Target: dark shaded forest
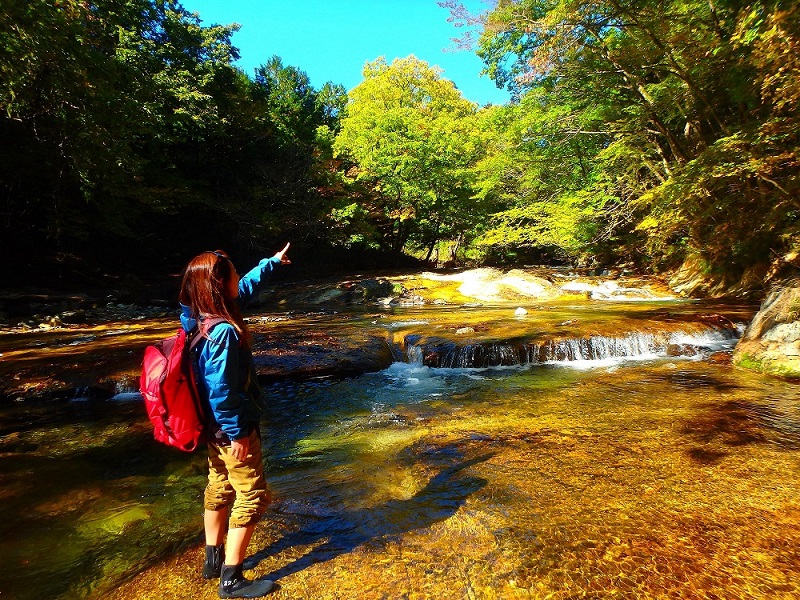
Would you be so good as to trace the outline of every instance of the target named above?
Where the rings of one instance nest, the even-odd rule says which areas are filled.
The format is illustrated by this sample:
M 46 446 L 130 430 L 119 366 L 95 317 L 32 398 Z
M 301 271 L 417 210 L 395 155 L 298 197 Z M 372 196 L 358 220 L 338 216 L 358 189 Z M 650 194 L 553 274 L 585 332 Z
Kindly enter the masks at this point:
M 483 15 L 470 15 L 456 2 L 446 2 L 456 23 L 477 25 L 481 34 L 471 45 L 485 61 L 487 74 L 515 95 L 509 105 L 479 107 L 467 101 L 439 69 L 413 57 L 366 63 L 363 82 L 349 92 L 333 81 L 315 89 L 304 70 L 272 55 L 251 75 L 236 67 L 235 25 L 207 25 L 175 0 L 0 0 L 0 192 L 2 196 L 0 235 L 8 285 L 105 285 L 124 276 L 141 278 L 175 272 L 197 251 L 223 247 L 242 263 L 273 252 L 290 239 L 296 264 L 321 272 L 424 262 L 429 266 L 516 265 L 549 262 L 589 266 L 622 264 L 657 273 L 687 265 L 724 280 L 763 279 L 777 263 L 794 264 L 800 242 L 798 179 L 800 67 L 800 11 L 794 2 L 749 2 L 700 0 L 636 1 L 502 0 Z

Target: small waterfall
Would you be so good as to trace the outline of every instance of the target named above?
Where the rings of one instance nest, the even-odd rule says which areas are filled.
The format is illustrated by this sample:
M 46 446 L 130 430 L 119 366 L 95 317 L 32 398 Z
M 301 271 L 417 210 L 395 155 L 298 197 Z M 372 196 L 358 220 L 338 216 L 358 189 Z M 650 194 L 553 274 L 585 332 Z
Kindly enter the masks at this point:
M 669 356 L 700 356 L 716 350 L 731 350 L 741 333 L 736 327 L 711 327 L 704 324 L 689 331 L 655 332 L 635 332 L 618 336 L 593 335 L 579 338 L 556 338 L 539 341 L 519 340 L 498 341 L 461 344 L 442 338 L 424 338 L 419 335 L 409 335 L 404 339 L 407 362 L 440 368 L 481 368 L 527 364 L 565 363 L 617 359 L 655 358 Z
M 528 348 L 528 363 L 537 364 L 553 362 L 596 361 L 614 358 L 630 358 L 655 356 L 666 353 L 667 341 L 666 336 L 636 332 L 628 335 L 619 337 L 591 336 L 587 338 L 556 340 L 530 344 Z
M 447 368 L 469 368 L 477 365 L 481 367 L 518 365 L 526 362 L 524 348 L 510 343 L 491 343 L 489 344 L 481 344 L 469 345 L 461 347 L 453 346 L 441 357 L 440 367 Z
M 412 344 L 407 346 L 407 352 L 408 362 L 414 364 L 423 364 L 424 360 L 424 355 L 422 347 L 417 345 Z

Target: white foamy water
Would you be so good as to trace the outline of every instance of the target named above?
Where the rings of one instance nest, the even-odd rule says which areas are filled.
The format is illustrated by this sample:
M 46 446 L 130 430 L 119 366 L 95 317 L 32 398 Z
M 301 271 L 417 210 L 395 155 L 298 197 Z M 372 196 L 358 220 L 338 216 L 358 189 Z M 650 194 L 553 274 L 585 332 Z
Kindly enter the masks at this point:
M 593 336 L 582 338 L 548 340 L 536 343 L 516 342 L 499 342 L 459 345 L 453 343 L 439 346 L 423 346 L 410 343 L 406 349 L 408 364 L 423 366 L 427 352 L 435 354 L 438 368 L 471 369 L 533 365 L 561 365 L 581 369 L 610 366 L 627 361 L 652 360 L 669 356 L 676 358 L 698 360 L 715 351 L 731 351 L 739 339 L 743 326 L 727 328 L 709 328 L 696 332 L 681 331 L 677 332 L 647 333 L 636 332 L 621 336 Z
M 408 321 L 398 321 L 390 323 L 386 326 L 391 329 L 398 329 L 411 326 L 428 325 L 429 323 L 428 321 L 418 320 L 410 320 Z
M 586 370 L 602 368 L 610 368 L 631 362 L 657 360 L 665 357 L 664 354 L 649 353 L 632 356 L 612 357 L 598 359 L 580 359 L 560 361 L 548 361 L 542 364 L 575 369 L 580 370 Z

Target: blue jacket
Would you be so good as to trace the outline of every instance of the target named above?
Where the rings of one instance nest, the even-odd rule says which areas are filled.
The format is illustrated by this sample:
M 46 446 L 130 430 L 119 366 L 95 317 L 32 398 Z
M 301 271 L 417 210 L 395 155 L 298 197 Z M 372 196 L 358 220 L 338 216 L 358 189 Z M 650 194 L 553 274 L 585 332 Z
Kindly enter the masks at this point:
M 264 408 L 261 389 L 258 384 L 251 352 L 247 347 L 240 345 L 239 335 L 231 324 L 222 322 L 213 326 L 208 333 L 208 339 L 201 340 L 194 349 L 199 370 L 200 392 L 209 403 L 214 420 L 220 429 L 232 440 L 245 438 L 259 422 Z M 269 280 L 276 267 L 280 265 L 279 259 L 272 257 L 261 260 L 257 266 L 240 278 L 238 302 L 243 306 L 256 296 L 261 286 Z M 197 327 L 197 319 L 191 315 L 190 307 L 182 305 L 181 324 L 187 332 Z

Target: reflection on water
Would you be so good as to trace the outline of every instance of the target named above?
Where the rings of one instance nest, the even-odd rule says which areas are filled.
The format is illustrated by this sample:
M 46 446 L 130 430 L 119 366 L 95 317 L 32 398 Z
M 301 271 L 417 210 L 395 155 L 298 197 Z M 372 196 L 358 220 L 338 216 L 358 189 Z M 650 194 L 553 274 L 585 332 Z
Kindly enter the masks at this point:
M 265 455 L 275 500 L 255 536 L 247 564 L 256 574 L 277 577 L 289 597 L 348 598 L 395 597 L 686 597 L 701 598 L 798 597 L 800 568 L 800 387 L 691 357 L 621 357 L 572 364 L 530 364 L 482 369 L 433 368 L 420 363 L 396 363 L 384 371 L 349 380 L 276 383 L 267 388 L 271 406 L 264 420 Z M 7 408 L 0 418 L 0 548 L 8 566 L 0 577 L 0 591 L 11 598 L 137 597 L 135 588 L 112 590 L 120 581 L 179 549 L 200 542 L 204 457 L 178 453 L 154 444 L 137 403 L 85 403 Z M 404 329 L 434 320 L 397 316 Z M 330 586 L 333 564 L 337 570 L 335 590 Z

